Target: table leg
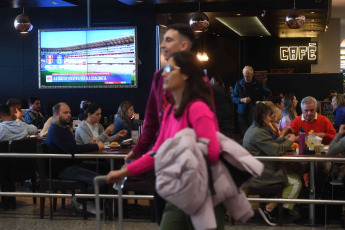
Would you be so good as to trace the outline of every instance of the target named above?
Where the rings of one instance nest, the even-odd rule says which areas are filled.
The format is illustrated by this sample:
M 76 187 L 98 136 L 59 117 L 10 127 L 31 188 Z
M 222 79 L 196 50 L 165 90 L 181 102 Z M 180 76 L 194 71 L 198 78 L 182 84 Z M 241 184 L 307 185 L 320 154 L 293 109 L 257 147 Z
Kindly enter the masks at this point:
M 310 162 L 309 177 L 309 183 L 310 199 L 315 199 L 315 166 L 315 162 Z M 316 225 L 315 224 L 315 204 L 309 204 L 309 224 L 312 226 Z

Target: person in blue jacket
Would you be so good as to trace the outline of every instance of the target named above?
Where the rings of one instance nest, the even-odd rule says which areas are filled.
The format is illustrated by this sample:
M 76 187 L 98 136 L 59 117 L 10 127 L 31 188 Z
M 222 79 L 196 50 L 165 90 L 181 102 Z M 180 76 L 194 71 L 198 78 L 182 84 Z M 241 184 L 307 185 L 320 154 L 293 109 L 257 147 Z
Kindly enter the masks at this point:
M 121 103 L 115 116 L 114 126 L 115 126 L 114 130 L 113 130 L 112 134 L 116 134 L 122 130 L 127 130 L 127 134 L 125 137 L 121 137 L 118 142 L 121 142 L 126 139 L 131 138 L 131 133 L 132 129 L 134 129 L 135 122 L 134 115 L 134 110 L 133 106 L 131 102 L 126 101 Z
M 345 99 L 343 95 L 341 94 L 337 94 L 339 95 L 333 96 L 331 103 L 331 104 L 333 108 L 333 113 L 335 117 L 335 120 L 333 125 L 336 130 L 338 131 L 340 126 L 343 124 L 345 124 Z
M 245 66 L 243 69 L 243 74 L 244 78 L 237 81 L 234 90 L 232 94 L 232 101 L 237 104 L 238 122 L 242 137 L 248 128 L 252 123 L 252 109 L 257 101 L 261 101 L 271 96 L 271 91 L 266 87 L 265 81 L 261 85 L 254 77 L 254 72 L 252 66 Z

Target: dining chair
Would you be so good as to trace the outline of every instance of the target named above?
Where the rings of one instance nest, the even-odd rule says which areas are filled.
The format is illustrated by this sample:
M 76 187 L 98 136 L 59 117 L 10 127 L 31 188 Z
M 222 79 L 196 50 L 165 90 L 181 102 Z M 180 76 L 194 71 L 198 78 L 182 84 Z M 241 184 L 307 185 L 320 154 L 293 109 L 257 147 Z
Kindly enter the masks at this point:
M 46 192 L 48 191 L 56 193 L 60 191 L 63 193 L 70 191 L 73 196 L 78 189 L 82 193 L 86 193 L 86 184 L 82 182 L 70 180 L 63 180 L 55 178 L 50 178 L 49 167 L 49 161 L 52 159 L 40 158 L 37 161 L 37 167 L 40 178 L 40 187 L 39 192 Z M 45 197 L 40 197 L 40 218 L 43 219 L 44 217 L 45 201 Z M 86 221 L 87 218 L 86 199 L 82 199 L 82 208 L 83 216 Z M 57 199 L 55 197 L 53 200 L 53 205 L 50 211 L 50 219 L 53 220 L 53 210 L 56 211 L 56 204 Z M 45 144 L 41 144 L 38 149 L 44 153 L 48 153 Z M 65 200 L 66 199 L 62 198 L 62 208 L 66 207 L 65 206 Z M 50 201 L 51 203 L 51 198 Z
M 13 176 L 11 172 L 13 167 L 13 158 L 1 158 L 0 163 L 0 181 L 1 191 L 4 192 L 14 192 L 15 190 L 14 184 L 14 180 Z M 13 208 L 15 208 L 15 198 L 13 197 L 2 196 L 2 201 L 4 205 L 5 209 Z M 0 152 L 3 153 L 8 153 L 9 151 L 9 141 L 0 141 Z
M 33 193 L 37 191 L 36 180 L 36 174 L 37 170 L 36 163 L 36 158 L 13 158 L 13 164 L 14 166 L 12 170 L 13 176 L 14 178 L 14 182 L 19 182 L 23 184 L 24 181 L 29 180 L 31 181 L 31 190 Z M 31 138 L 26 138 L 18 140 L 13 140 L 10 145 L 10 153 L 37 153 L 37 146 L 38 142 L 36 137 Z M 33 203 L 36 204 L 36 197 L 33 197 Z

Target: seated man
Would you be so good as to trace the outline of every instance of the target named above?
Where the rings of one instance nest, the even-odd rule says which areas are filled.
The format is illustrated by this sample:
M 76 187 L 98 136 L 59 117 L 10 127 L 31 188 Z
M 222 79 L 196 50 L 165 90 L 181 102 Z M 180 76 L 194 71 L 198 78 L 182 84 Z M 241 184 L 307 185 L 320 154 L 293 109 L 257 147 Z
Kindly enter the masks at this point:
M 25 111 L 25 115 L 24 120 L 27 124 L 31 124 L 35 125 L 38 129 L 42 129 L 44 125 L 44 118 L 42 114 L 40 112 L 41 106 L 40 102 L 40 98 L 36 97 L 30 97 L 28 101 L 30 108 Z
M 21 111 L 22 107 L 22 102 L 20 100 L 12 98 L 13 99 L 9 99 L 6 103 L 6 104 L 9 108 L 10 110 L 11 116 L 15 115 L 17 113 L 17 109 Z M 23 113 L 21 113 L 21 117 L 17 117 L 17 119 L 22 120 Z
M 19 119 L 16 119 L 21 117 L 21 110 L 17 109 L 15 114 L 11 112 L 9 107 L 8 106 L 3 104 L 4 105 L 0 105 L 0 119 L 4 122 L 0 123 L 0 140 L 3 141 L 9 141 L 22 139 L 28 136 L 29 135 L 36 135 L 38 131 L 36 127 L 33 125 L 29 125 L 23 122 Z
M 67 153 L 72 154 L 73 157 L 75 153 L 91 152 L 100 150 L 104 148 L 103 143 L 98 141 L 97 144 L 91 144 L 77 145 L 73 135 L 69 128 L 69 123 L 70 125 L 72 119 L 70 107 L 64 103 L 57 103 L 53 108 L 53 114 L 54 120 L 50 126 L 46 140 L 44 143 L 46 147 L 46 151 L 53 153 Z M 82 159 L 77 159 L 74 158 L 70 159 L 53 159 L 52 164 L 52 176 L 60 179 L 80 181 L 87 184 L 87 193 L 94 193 L 93 179 L 97 174 L 97 173 L 86 168 L 82 163 Z
M 309 131 L 314 130 L 315 135 L 324 138 L 322 144 L 329 145 L 337 133 L 332 124 L 328 118 L 320 114 L 316 114 L 317 103 L 316 98 L 308 96 L 302 99 L 301 104 L 302 115 L 294 119 L 291 124 L 291 128 L 294 129 L 296 137 L 299 133 L 299 128 L 302 127 L 305 131 L 306 135 L 308 135 Z
M 291 128 L 295 130 L 295 135 L 298 135 L 300 126 L 305 130 L 307 136 L 310 130 L 314 130 L 315 135 L 323 138 L 322 143 L 328 145 L 333 139 L 337 133 L 332 124 L 328 118 L 320 114 L 316 114 L 317 102 L 314 97 L 309 96 L 302 99 L 301 103 L 302 115 L 294 119 L 291 124 Z M 316 188 L 316 197 L 319 198 L 323 191 L 323 189 L 328 179 L 331 166 L 330 162 L 317 162 L 317 168 L 315 184 Z

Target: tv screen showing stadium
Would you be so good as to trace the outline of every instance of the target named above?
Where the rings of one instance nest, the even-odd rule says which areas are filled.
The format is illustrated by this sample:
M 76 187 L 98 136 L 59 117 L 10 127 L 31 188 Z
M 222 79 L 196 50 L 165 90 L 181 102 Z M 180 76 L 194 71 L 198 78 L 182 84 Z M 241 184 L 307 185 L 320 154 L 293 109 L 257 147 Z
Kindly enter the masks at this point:
M 128 87 L 133 88 L 137 87 L 137 56 L 136 33 L 136 27 L 121 27 L 117 28 L 100 28 L 78 29 L 39 29 L 39 88 L 91 88 Z

